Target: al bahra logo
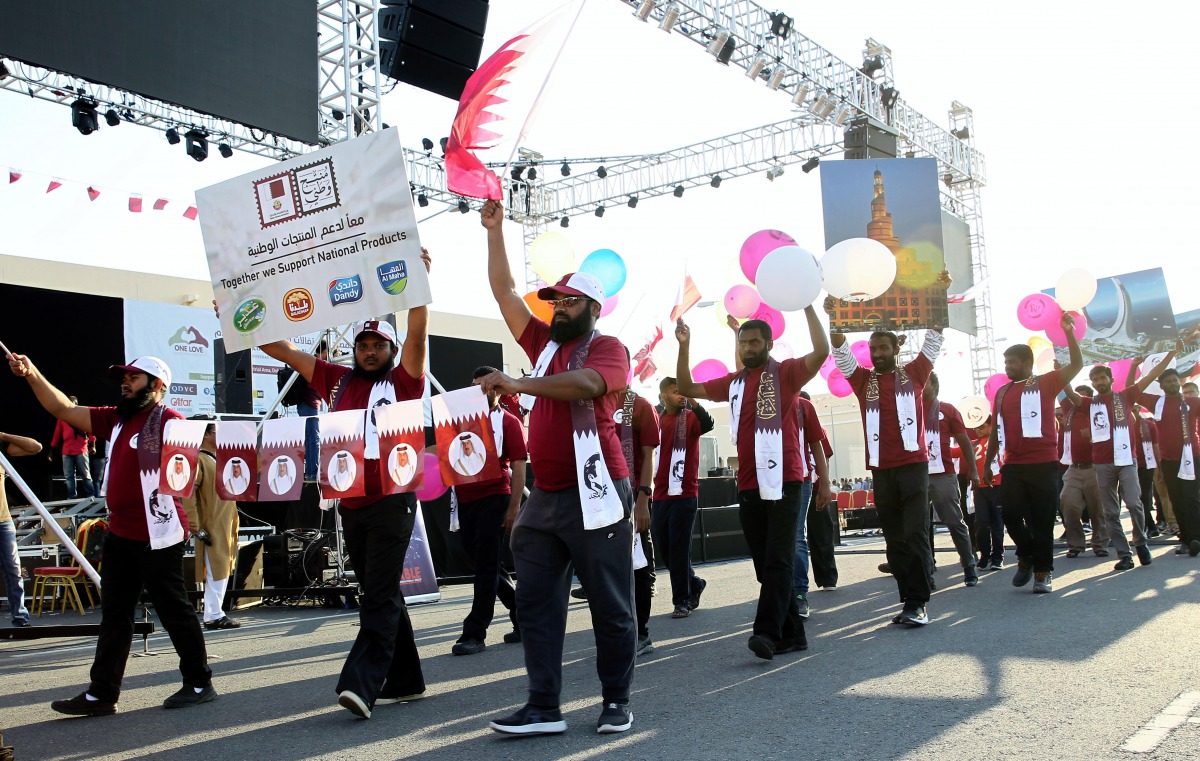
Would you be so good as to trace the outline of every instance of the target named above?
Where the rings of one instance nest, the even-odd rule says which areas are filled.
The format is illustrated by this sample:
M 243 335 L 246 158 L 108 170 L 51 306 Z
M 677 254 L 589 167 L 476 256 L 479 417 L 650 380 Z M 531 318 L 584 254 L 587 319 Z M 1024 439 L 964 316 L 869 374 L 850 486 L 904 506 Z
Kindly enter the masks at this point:
M 168 339 L 168 344 L 175 353 L 203 353 L 210 348 L 210 342 L 193 326 L 180 326 L 170 339 Z
M 297 322 L 305 320 L 313 314 L 314 304 L 310 291 L 302 288 L 296 288 L 287 292 L 283 299 L 283 306 L 285 315 L 290 321 Z

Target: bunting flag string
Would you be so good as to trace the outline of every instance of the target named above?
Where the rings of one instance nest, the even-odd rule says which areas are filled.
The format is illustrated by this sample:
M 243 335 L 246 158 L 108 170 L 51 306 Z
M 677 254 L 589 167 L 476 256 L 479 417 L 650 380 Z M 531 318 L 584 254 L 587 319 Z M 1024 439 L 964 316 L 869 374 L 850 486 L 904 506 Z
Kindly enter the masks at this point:
M 23 171 L 11 166 L 8 170 L 8 185 L 13 185 L 24 179 L 31 178 L 41 178 L 47 182 L 43 196 L 65 186 L 75 186 L 84 189 L 90 202 L 96 202 L 103 193 L 106 197 L 127 198 L 127 208 L 129 213 L 143 213 L 143 194 L 91 183 L 76 181 L 54 176 L 42 175 Z M 165 198 L 156 196 L 151 208 L 157 212 L 167 211 L 169 205 L 174 209 L 181 209 L 178 215 L 194 222 L 198 216 L 198 210 L 194 203 Z

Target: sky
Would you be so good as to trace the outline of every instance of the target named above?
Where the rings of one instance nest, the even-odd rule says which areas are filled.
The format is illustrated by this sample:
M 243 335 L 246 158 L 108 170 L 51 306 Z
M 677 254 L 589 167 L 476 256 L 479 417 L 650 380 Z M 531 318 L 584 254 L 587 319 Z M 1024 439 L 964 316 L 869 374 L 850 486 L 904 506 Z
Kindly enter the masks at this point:
M 981 198 L 998 350 L 1029 336 L 1015 321 L 1016 302 L 1078 266 L 1100 277 L 1162 265 L 1175 312 L 1200 306 L 1192 281 L 1196 269 L 1179 224 L 1194 216 L 1192 180 L 1197 167 L 1186 137 L 1196 116 L 1190 31 L 1197 21 L 1195 7 L 1152 0 L 1134 4 L 1059 2 L 962 3 L 921 0 L 851 11 L 843 4 L 777 0 L 772 7 L 794 17 L 796 29 L 850 63 L 859 63 L 868 36 L 891 48 L 900 97 L 944 127 L 951 102 L 957 99 L 975 111 L 975 146 L 986 156 L 988 182 Z M 266 165 L 263 159 L 243 154 L 196 163 L 156 131 L 124 125 L 81 137 L 70 125 L 69 109 L 0 91 L 0 167 L 25 171 L 22 182 L 0 186 L 0 253 L 208 279 L 199 226 L 174 214 L 130 214 L 124 209 L 129 191 L 190 203 L 196 190 Z M 790 118 L 790 99 L 713 60 L 701 47 L 636 20 L 622 0 L 589 0 L 530 135 L 528 147 L 554 158 L 652 153 Z M 782 229 L 815 255 L 825 251 L 818 170 L 806 175 L 794 164 L 773 183 L 754 175 L 640 203 L 637 209 L 613 208 L 602 218 L 574 218 L 568 232 L 579 260 L 594 249 L 611 248 L 623 256 L 630 274 L 617 310 L 599 326 L 635 347 L 670 305 L 685 264 L 707 299 L 719 299 L 739 278 L 736 261 L 741 242 L 757 229 Z M 484 273 L 485 239 L 476 214 L 441 213 L 432 205 L 419 215 L 421 240 L 434 255 L 434 308 L 497 318 Z M 447 135 L 456 103 L 400 84 L 384 99 L 383 120 L 397 127 L 406 146 Z M 492 0 L 484 54 L 559 4 L 557 0 Z M 692 359 L 731 359 L 732 338 L 711 307 L 690 313 L 695 335 Z M 957 398 L 972 392 L 964 337 L 951 335 L 939 367 L 944 399 Z M 782 337 L 799 354 L 810 348 L 798 313 Z M 521 231 L 508 229 L 510 259 L 520 264 Z M 50 195 L 42 192 L 51 176 L 69 183 Z M 660 359 L 673 365 L 673 343 L 668 336 Z M 91 203 L 82 188 L 94 184 L 102 195 Z

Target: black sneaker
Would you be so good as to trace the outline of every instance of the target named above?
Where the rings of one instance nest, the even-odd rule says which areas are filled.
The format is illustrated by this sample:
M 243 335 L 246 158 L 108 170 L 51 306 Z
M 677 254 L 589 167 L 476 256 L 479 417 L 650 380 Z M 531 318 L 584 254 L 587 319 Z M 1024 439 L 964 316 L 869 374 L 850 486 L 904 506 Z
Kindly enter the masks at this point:
M 975 566 L 969 566 L 964 569 L 964 584 L 968 587 L 973 587 L 977 585 L 979 581 L 979 576 Z
M 989 569 L 991 571 L 998 571 L 1004 569 L 1004 564 L 1003 559 L 999 560 L 993 560 L 991 565 Z
M 877 566 L 879 572 L 886 574 L 892 574 L 891 568 L 889 563 L 885 562 Z
M 906 607 L 899 617 L 898 624 L 912 627 L 919 626 L 923 626 L 929 623 L 929 620 L 925 606 L 915 606 L 910 608 Z
M 617 733 L 629 730 L 632 726 L 633 714 L 627 705 L 618 703 L 605 703 L 597 723 L 597 732 L 601 734 Z
M 1114 570 L 1119 571 L 1131 570 L 1134 566 L 1132 556 L 1124 555 L 1120 559 L 1114 566 Z
M 242 625 L 238 621 L 228 618 L 227 616 L 223 616 L 215 621 L 204 622 L 204 628 L 210 630 L 220 630 L 238 628 Z
M 811 607 L 805 595 L 803 594 L 796 594 L 796 601 L 799 617 L 802 619 L 808 619 L 811 614 Z
M 184 684 L 179 690 L 164 701 L 163 708 L 172 709 L 205 703 L 215 700 L 218 694 L 214 687 L 210 684 L 198 692 L 192 686 Z
M 749 638 L 748 645 L 749 649 L 758 657 L 762 659 L 769 660 L 773 658 L 776 651 L 774 643 L 768 638 L 762 635 L 753 635 Z
M 1135 548 L 1140 565 L 1145 566 L 1152 564 L 1152 556 L 1149 550 L 1144 544 Z
M 32 625 L 29 619 L 25 618 L 17 618 L 12 621 L 14 628 L 22 628 L 29 627 Z
M 339 693 L 338 703 L 341 707 L 345 708 L 358 717 L 364 719 L 370 719 L 371 715 L 371 709 L 361 697 L 352 691 L 345 690 Z
M 696 576 L 696 587 L 689 597 L 689 608 L 693 610 L 699 608 L 701 596 L 707 585 L 707 581 Z
M 398 695 L 388 696 L 386 690 L 386 685 L 385 690 L 375 701 L 375 706 L 387 705 L 416 701 L 425 698 L 425 691 L 403 695 Z
M 1174 554 L 1179 555 L 1184 555 L 1189 554 L 1190 550 L 1189 546 L 1181 544 L 1175 549 Z
M 521 643 L 522 639 L 519 629 L 515 628 L 503 636 L 503 641 L 508 644 Z
M 477 654 L 482 652 L 486 649 L 486 645 L 483 641 L 475 639 L 465 639 L 455 643 L 452 648 L 452 654 L 461 656 Z
M 645 636 L 638 636 L 635 652 L 635 657 L 653 653 L 655 649 L 654 645 L 648 634 Z
M 1012 580 L 1013 587 L 1022 587 L 1029 583 L 1033 575 L 1033 568 L 1031 564 L 1024 560 L 1018 560 L 1018 568 Z
M 581 587 L 573 589 L 570 593 L 570 597 L 576 600 L 587 601 L 587 594 L 585 588 Z
M 806 638 L 791 640 L 781 640 L 775 648 L 775 654 L 783 654 L 804 651 L 808 649 Z
M 539 708 L 530 705 L 526 705 L 511 715 L 491 721 L 489 727 L 493 730 L 501 733 L 517 735 L 530 735 L 553 734 L 565 732 L 567 727 L 559 708 Z
M 100 700 L 87 700 L 86 692 L 70 699 L 52 701 L 51 706 L 52 710 L 62 714 L 74 716 L 97 716 L 112 715 L 117 712 L 117 704 L 113 702 Z
M 1200 540 L 1192 539 L 1188 544 L 1188 554 L 1193 557 L 1200 555 Z

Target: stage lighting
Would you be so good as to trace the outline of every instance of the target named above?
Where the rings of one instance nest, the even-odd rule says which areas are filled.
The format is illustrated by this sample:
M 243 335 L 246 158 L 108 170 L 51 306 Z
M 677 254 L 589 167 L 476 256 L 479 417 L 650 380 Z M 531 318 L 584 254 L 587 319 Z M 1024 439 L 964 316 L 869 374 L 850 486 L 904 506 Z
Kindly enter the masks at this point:
M 428 207 L 429 203 L 428 197 L 423 193 L 417 195 L 417 202 L 419 206 L 423 208 Z
M 766 172 L 766 177 L 769 181 L 773 181 L 784 174 L 784 167 L 777 165 L 769 168 Z
M 731 32 L 723 28 L 718 28 L 714 34 L 707 48 L 707 52 L 715 57 L 721 55 L 726 44 L 731 39 Z
M 167 130 L 165 134 L 169 144 L 174 145 L 180 143 L 180 138 L 177 130 L 173 127 Z
M 526 175 L 528 180 L 537 180 L 537 172 L 536 167 L 530 166 L 528 170 Z
M 510 172 L 511 176 L 514 181 L 520 181 L 524 170 L 523 166 L 518 165 L 513 167 Z
M 771 24 L 771 34 L 782 39 L 787 39 L 794 24 L 794 19 L 781 12 L 776 13 L 769 13 Z
M 332 118 L 336 121 L 341 121 L 345 118 L 345 114 L 340 110 L 334 108 L 331 112 Z
M 627 202 L 627 206 L 632 209 L 637 207 L 639 199 L 635 194 L 634 196 L 630 196 Z
M 127 108 L 124 112 L 121 113 L 121 118 L 128 122 L 132 122 L 136 121 L 136 116 L 131 110 Z
M 185 152 L 197 162 L 203 161 L 207 158 L 208 152 L 208 143 L 207 139 L 208 135 L 202 131 L 196 129 L 192 129 L 185 133 Z
M 603 179 L 607 178 L 608 172 L 604 166 L 600 166 L 596 172 L 598 178 Z
M 469 209 L 469 203 L 464 199 L 460 199 L 457 207 L 460 213 L 464 214 L 468 213 Z
M 818 167 L 820 161 L 818 157 L 813 157 L 804 163 L 801 168 L 804 173 L 809 173 Z
M 728 65 L 731 58 L 736 49 L 736 45 L 732 37 L 730 38 L 722 48 L 720 52 L 716 57 L 716 61 L 723 65 Z
M 833 121 L 834 125 L 840 127 L 844 125 L 853 113 L 852 107 L 847 104 L 843 103 Z
M 882 56 L 877 55 L 864 59 L 860 71 L 865 75 L 873 78 L 875 74 L 884 68 L 884 62 Z
M 605 207 L 602 205 L 598 205 L 595 210 L 594 213 L 596 217 L 603 217 L 605 212 Z
M 953 174 L 947 173 L 942 178 L 944 183 L 947 187 L 951 187 L 953 183 L 954 179 Z
M 670 33 L 678 20 L 682 12 L 682 6 L 675 2 L 671 2 L 666 6 L 662 20 L 660 21 L 659 28 L 665 32 Z
M 221 143 L 218 149 L 221 156 L 226 159 L 231 158 L 233 154 L 233 150 L 231 146 L 227 143 Z
M 444 156 L 446 152 L 448 141 L 448 137 L 442 137 L 439 142 L 442 154 Z
M 952 134 L 957 138 L 961 140 L 967 140 L 969 137 L 969 129 L 965 126 L 957 130 L 952 131 Z
M 569 217 L 565 216 L 560 220 L 560 225 L 563 229 L 569 227 Z
M 647 21 L 648 17 L 657 5 L 659 0 L 643 0 L 637 11 L 634 14 L 638 19 L 644 22 Z
M 825 92 L 820 92 L 809 108 L 810 113 L 819 118 L 821 117 L 821 113 L 829 102 L 829 95 Z
M 684 185 L 677 185 L 673 191 L 673 195 L 677 198 L 681 198 L 684 193 Z
M 899 93 L 897 89 L 893 87 L 886 87 L 881 89 L 881 102 L 884 108 L 889 109 L 893 108 L 897 102 Z
M 787 73 L 787 68 L 780 63 L 777 63 L 775 68 L 768 79 L 768 88 L 774 91 L 780 89 Z
M 722 179 L 719 175 L 713 175 L 710 181 L 710 186 L 717 189 L 721 185 Z
M 0 61 L 0 81 L 2 81 L 11 75 L 9 71 L 2 61 Z
M 108 109 L 105 114 L 105 120 L 108 126 L 114 127 L 119 125 L 121 121 L 120 115 L 113 109 Z
M 565 161 L 560 168 L 560 172 L 563 177 L 567 177 L 571 174 L 571 170 L 569 164 Z
M 757 79 L 769 61 L 766 57 L 760 55 L 754 59 L 750 66 L 746 71 L 746 76 L 752 80 Z
M 813 88 L 812 83 L 806 79 L 803 79 L 799 84 L 796 92 L 792 99 L 792 103 L 796 106 L 802 106 Z
M 98 117 L 95 103 L 81 98 L 75 101 L 71 106 L 72 124 L 82 135 L 88 135 L 95 131 L 99 128 Z
M 434 147 L 433 141 L 427 138 L 422 138 L 421 142 L 423 150 L 427 152 L 431 152 Z

